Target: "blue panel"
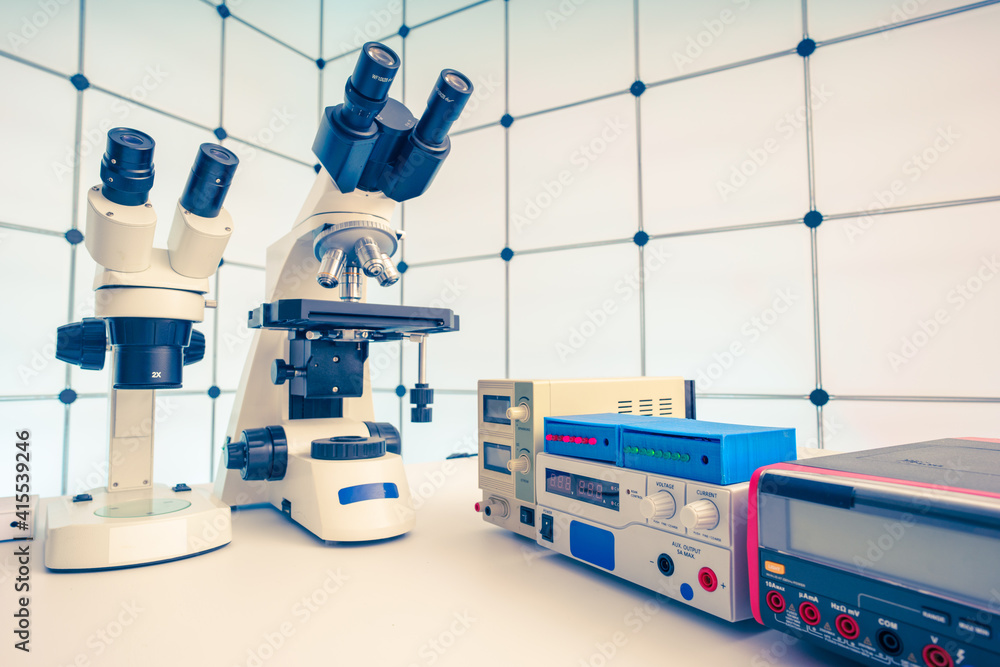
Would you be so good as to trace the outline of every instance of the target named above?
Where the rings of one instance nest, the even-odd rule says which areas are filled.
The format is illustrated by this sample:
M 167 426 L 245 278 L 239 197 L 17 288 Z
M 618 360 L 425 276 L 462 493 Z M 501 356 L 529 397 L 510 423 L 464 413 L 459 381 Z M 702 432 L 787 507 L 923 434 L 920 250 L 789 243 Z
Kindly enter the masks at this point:
M 380 499 L 392 499 L 399 498 L 399 494 L 397 486 L 393 483 L 369 483 L 349 487 L 345 487 L 339 490 L 338 495 L 341 505 L 347 505 L 358 502 Z
M 575 558 L 610 571 L 615 570 L 614 534 L 609 531 L 576 521 L 572 521 L 570 525 L 570 553 Z

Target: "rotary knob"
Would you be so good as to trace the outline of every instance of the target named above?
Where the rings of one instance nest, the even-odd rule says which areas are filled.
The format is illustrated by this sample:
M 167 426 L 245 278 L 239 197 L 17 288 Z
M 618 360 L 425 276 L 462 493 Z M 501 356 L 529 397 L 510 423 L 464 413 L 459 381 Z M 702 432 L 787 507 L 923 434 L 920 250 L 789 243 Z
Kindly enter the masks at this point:
M 640 502 L 639 509 L 641 515 L 647 519 L 667 519 L 675 515 L 676 507 L 675 500 L 669 492 L 664 491 L 660 491 L 647 496 Z
M 507 467 L 511 472 L 525 474 L 530 470 L 530 462 L 526 455 L 522 455 L 515 459 L 512 460 L 507 463 Z
M 522 402 L 522 403 L 507 409 L 506 414 L 507 418 L 516 421 L 518 421 L 523 423 L 528 421 L 530 415 L 530 411 L 528 405 Z
M 183 348 L 182 359 L 183 366 L 190 365 L 199 362 L 204 358 L 206 350 L 206 340 L 205 335 L 201 332 L 196 330 L 192 330 L 189 344 Z
M 680 512 L 680 521 L 688 530 L 710 530 L 715 528 L 719 522 L 719 513 L 718 509 L 714 503 L 708 500 L 698 500 L 683 507 Z

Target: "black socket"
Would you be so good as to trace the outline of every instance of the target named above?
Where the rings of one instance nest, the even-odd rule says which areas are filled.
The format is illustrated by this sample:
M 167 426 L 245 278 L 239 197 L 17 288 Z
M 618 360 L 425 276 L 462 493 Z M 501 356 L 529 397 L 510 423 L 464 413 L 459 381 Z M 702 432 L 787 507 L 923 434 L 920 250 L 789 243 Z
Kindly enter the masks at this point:
M 226 148 L 213 143 L 203 143 L 199 148 L 194 164 L 180 201 L 182 208 L 200 217 L 213 218 L 219 214 L 239 163 L 237 156 Z
M 101 161 L 100 176 L 103 183 L 102 194 L 109 200 L 120 205 L 133 206 L 146 204 L 154 179 L 153 152 L 156 144 L 150 136 L 140 131 L 128 128 L 119 127 L 109 130 L 106 151 Z
M 452 69 L 444 69 L 441 73 L 428 99 L 427 106 L 414 131 L 414 135 L 419 141 L 432 147 L 442 146 L 452 125 L 459 117 L 474 89 L 470 80 L 464 75 Z
M 377 42 L 368 42 L 362 47 L 360 55 L 352 76 L 348 79 L 345 89 L 345 101 L 339 112 L 339 120 L 352 130 L 363 132 L 370 128 L 374 118 L 383 108 L 388 98 L 388 92 L 400 65 L 400 58 L 395 52 L 386 46 Z
M 108 319 L 109 341 L 116 351 L 114 370 L 114 389 L 150 389 L 180 388 L 182 384 L 183 351 L 190 341 L 192 329 L 192 321 L 160 318 L 117 317 Z

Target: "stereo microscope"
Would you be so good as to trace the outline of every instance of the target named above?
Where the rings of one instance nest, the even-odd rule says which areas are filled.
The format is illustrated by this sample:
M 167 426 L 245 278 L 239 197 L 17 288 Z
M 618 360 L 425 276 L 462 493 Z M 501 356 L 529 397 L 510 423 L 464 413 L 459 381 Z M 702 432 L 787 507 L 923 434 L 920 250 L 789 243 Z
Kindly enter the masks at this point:
M 395 52 L 377 41 L 364 44 L 358 62 L 346 84 L 344 103 L 325 108 L 313 148 L 322 168 L 290 231 L 267 249 L 265 303 L 249 312 L 249 327 L 255 331 L 234 406 L 215 489 L 218 497 L 233 507 L 267 502 L 325 541 L 366 541 L 402 535 L 412 528 L 415 518 L 401 456 L 400 434 L 391 424 L 375 421 L 367 360 L 371 343 L 407 339 L 418 344 L 419 381 L 411 391 L 411 421 L 430 422 L 433 391 L 426 382 L 427 335 L 459 330 L 459 318 L 449 309 L 365 304 L 368 277 L 387 287 L 401 277 L 392 259 L 404 234 L 389 226 L 394 205 L 424 193 L 451 149 L 448 133 L 474 89 L 468 78 L 455 70 L 442 70 L 419 122 L 402 103 L 387 96 L 401 61 Z M 332 289 L 339 289 L 339 299 L 327 298 Z
M 89 370 L 102 370 L 110 343 L 111 365 L 109 400 L 109 461 L 107 485 L 48 505 L 45 565 L 52 570 L 100 570 L 158 563 L 201 554 L 224 546 L 231 541 L 230 508 L 206 491 L 179 484 L 172 487 L 152 483 L 155 390 L 181 387 L 182 367 L 203 359 L 206 338 L 191 325 L 204 319 L 205 308 L 216 305 L 206 299 L 210 277 L 216 272 L 234 225 L 223 205 L 239 159 L 224 147 L 209 143 L 201 144 L 185 188 L 177 204 L 166 250 L 153 248 L 157 216 L 147 198 L 154 180 L 153 153 L 156 142 L 143 132 L 121 127 L 110 130 L 100 172 L 102 184 L 88 190 L 85 248 L 98 265 L 95 280 L 95 317 L 58 328 L 56 358 Z

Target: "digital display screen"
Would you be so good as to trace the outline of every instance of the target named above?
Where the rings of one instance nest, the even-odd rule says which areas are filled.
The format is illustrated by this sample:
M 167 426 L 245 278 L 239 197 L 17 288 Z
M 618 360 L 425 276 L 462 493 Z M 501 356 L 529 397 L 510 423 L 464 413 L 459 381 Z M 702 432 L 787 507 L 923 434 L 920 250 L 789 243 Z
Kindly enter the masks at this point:
M 483 422 L 508 425 L 512 424 L 510 420 L 506 415 L 506 411 L 511 407 L 511 400 L 509 396 L 484 395 L 483 400 Z
M 579 500 L 615 511 L 619 511 L 619 484 L 617 483 L 553 469 L 546 467 L 546 491 L 566 497 Z
M 484 457 L 483 464 L 484 468 L 509 475 L 511 474 L 507 467 L 508 462 L 511 460 L 511 446 L 485 442 L 483 444 Z

